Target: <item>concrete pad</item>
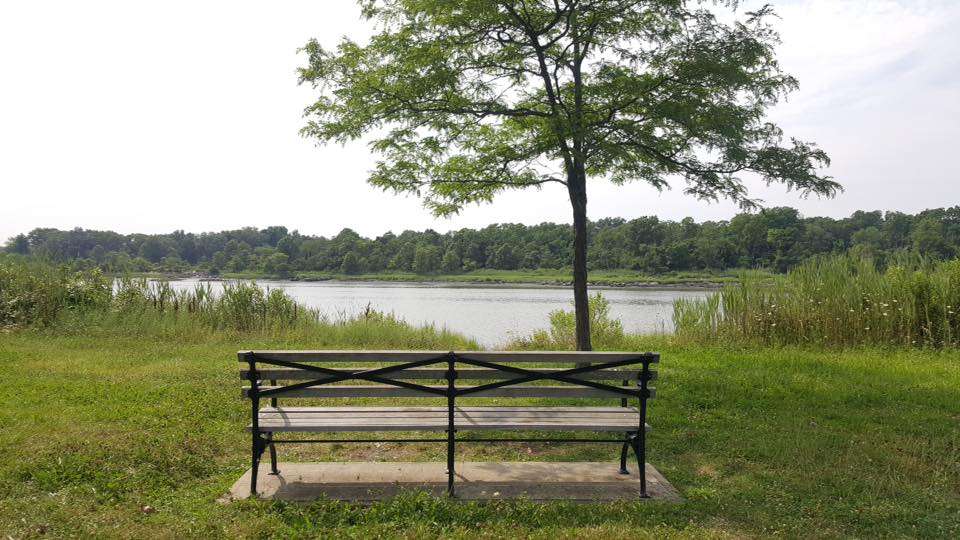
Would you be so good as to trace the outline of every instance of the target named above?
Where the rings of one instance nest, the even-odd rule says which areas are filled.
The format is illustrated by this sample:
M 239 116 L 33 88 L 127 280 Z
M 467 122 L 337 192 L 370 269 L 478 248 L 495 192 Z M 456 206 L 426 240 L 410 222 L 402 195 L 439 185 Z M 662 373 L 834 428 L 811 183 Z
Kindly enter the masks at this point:
M 561 500 L 585 503 L 624 500 L 639 500 L 639 478 L 634 464 L 629 475 L 620 475 L 616 464 L 611 462 L 457 462 L 456 497 L 463 500 L 487 500 L 523 498 L 535 501 Z M 392 497 L 405 490 L 421 490 L 440 495 L 446 495 L 446 465 L 438 462 L 351 462 L 293 463 L 279 463 L 280 474 L 271 476 L 268 464 L 262 464 L 258 476 L 258 494 L 260 498 L 290 501 L 310 501 L 320 498 L 367 503 Z M 673 486 L 651 465 L 646 464 L 649 500 L 678 502 L 683 500 Z M 250 470 L 247 470 L 221 501 L 227 502 L 249 497 Z

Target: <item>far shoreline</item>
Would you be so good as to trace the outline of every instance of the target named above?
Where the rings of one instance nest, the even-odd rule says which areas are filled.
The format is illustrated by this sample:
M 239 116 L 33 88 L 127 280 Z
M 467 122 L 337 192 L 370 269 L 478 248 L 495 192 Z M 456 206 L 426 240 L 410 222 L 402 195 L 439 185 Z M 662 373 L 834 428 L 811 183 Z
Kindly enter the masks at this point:
M 563 279 L 520 273 L 503 274 L 503 276 L 459 274 L 419 275 L 409 274 L 329 275 L 296 274 L 284 276 L 256 273 L 230 273 L 216 275 L 197 272 L 193 273 L 140 273 L 131 275 L 136 277 L 172 281 L 180 281 L 190 279 L 213 282 L 239 280 L 296 282 L 309 283 L 329 283 L 379 286 L 402 285 L 414 285 L 426 287 L 521 289 L 543 288 L 560 289 L 572 287 L 572 283 Z M 646 290 L 650 289 L 673 290 L 718 290 L 736 279 L 732 274 L 689 276 L 648 276 L 634 280 L 620 274 L 612 277 L 599 272 L 599 276 L 587 282 L 591 288 L 599 290 Z

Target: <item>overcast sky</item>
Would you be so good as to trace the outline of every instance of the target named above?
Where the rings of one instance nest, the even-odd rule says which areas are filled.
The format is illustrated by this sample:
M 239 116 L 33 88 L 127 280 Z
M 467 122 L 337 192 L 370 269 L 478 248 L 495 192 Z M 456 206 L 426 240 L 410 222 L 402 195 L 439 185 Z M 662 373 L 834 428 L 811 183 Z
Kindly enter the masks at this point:
M 367 236 L 406 229 L 477 227 L 496 222 L 569 222 L 570 207 L 562 187 L 503 195 L 492 205 L 473 207 L 450 219 L 433 219 L 415 198 L 382 193 L 364 182 L 373 160 L 363 143 L 320 148 L 297 135 L 311 90 L 296 85 L 297 49 L 313 36 L 332 46 L 342 33 L 359 38 L 368 32 L 352 0 L 254 2 L 242 1 L 30 1 L 0 3 L 0 240 L 36 227 L 113 229 L 122 232 L 211 231 L 279 223 L 308 234 L 330 235 L 348 226 Z M 835 200 L 800 200 L 780 188 L 757 185 L 753 191 L 770 205 L 794 205 L 806 215 L 844 216 L 858 209 L 915 211 L 960 203 L 960 158 L 960 0 L 771 0 L 782 19 L 777 23 L 784 40 L 779 54 L 785 68 L 800 79 L 801 89 L 771 114 L 791 136 L 818 142 L 834 159 L 830 172 L 847 190 Z M 641 184 L 618 189 L 598 180 L 589 186 L 590 217 L 656 215 L 665 218 L 727 219 L 738 210 L 730 203 L 709 204 L 685 198 L 678 189 L 661 194 Z

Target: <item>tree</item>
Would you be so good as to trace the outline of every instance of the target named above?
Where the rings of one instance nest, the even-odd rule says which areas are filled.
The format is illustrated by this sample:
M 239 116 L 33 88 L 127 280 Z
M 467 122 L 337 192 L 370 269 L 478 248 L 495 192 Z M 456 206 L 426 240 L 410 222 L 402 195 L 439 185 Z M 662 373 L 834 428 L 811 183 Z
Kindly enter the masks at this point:
M 144 241 L 139 250 L 139 256 L 153 263 L 157 263 L 167 256 L 170 250 L 168 246 L 164 244 L 160 238 L 152 236 Z
M 488 202 L 504 190 L 558 184 L 565 187 L 573 210 L 573 269 L 577 348 L 591 349 L 587 289 L 587 177 L 606 178 L 617 184 L 639 180 L 662 190 L 673 175 L 686 181 L 685 193 L 704 199 L 730 198 L 747 207 L 755 206 L 738 174 L 747 171 L 805 194 L 834 195 L 841 187 L 817 170 L 829 163 L 828 156 L 814 145 L 793 139 L 784 145 L 782 131 L 764 118 L 765 111 L 798 85 L 794 78 L 782 72 L 773 52 L 779 37 L 766 21 L 774 14 L 765 6 L 734 25 L 721 23 L 711 11 L 690 6 L 683 0 L 481 0 L 441 1 L 361 0 L 363 16 L 376 25 L 376 32 L 365 46 L 344 38 L 335 50 L 325 50 L 315 39 L 306 44 L 307 64 L 300 71 L 301 82 L 312 84 L 320 95 L 306 110 L 308 121 L 301 133 L 324 142 L 344 142 L 371 135 L 371 148 L 381 156 L 368 181 L 384 189 L 422 194 L 425 205 L 437 215 L 452 214 L 471 202 Z
M 932 217 L 926 217 L 916 223 L 911 235 L 914 244 L 914 248 L 919 252 L 938 258 L 944 258 L 948 256 L 952 250 L 950 245 L 946 241 L 944 237 L 944 227 L 942 222 Z
M 428 274 L 436 272 L 441 263 L 439 251 L 436 247 L 428 244 L 421 244 L 416 246 L 413 264 L 413 271 L 418 274 Z
M 350 275 L 360 273 L 361 270 L 359 258 L 355 252 L 349 250 L 343 258 L 340 268 L 341 273 Z
M 284 277 L 288 276 L 290 272 L 289 261 L 288 255 L 282 252 L 275 252 L 266 257 L 263 268 L 265 273 Z
M 30 246 L 28 237 L 22 233 L 9 240 L 6 248 L 7 252 L 25 255 L 30 252 Z
M 287 255 L 291 259 L 297 256 L 299 249 L 299 237 L 290 235 L 286 235 L 280 239 L 277 244 L 277 250 Z
M 413 269 L 416 246 L 412 243 L 409 242 L 402 245 L 388 265 L 391 269 L 401 271 L 409 271 Z
M 460 257 L 454 248 L 450 248 L 446 250 L 441 263 L 442 270 L 447 273 L 456 273 L 461 271 L 462 267 L 462 262 Z

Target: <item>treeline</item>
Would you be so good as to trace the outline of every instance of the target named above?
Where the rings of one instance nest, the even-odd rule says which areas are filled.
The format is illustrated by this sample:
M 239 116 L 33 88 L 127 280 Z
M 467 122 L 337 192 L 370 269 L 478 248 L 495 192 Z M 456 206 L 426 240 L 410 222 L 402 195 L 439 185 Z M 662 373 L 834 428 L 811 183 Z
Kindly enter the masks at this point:
M 296 272 L 327 272 L 349 274 L 384 272 L 455 273 L 484 269 L 561 269 L 569 267 L 572 256 L 572 232 L 569 225 L 545 223 L 539 225 L 497 224 L 480 229 L 463 229 L 442 234 L 430 230 L 387 233 L 374 239 L 364 238 L 349 228 L 330 238 L 304 235 L 281 226 L 196 234 L 179 231 L 161 235 L 121 234 L 112 231 L 39 229 L 11 238 L 4 250 L 82 267 L 99 267 L 109 272 L 150 271 L 224 273 L 260 273 L 283 276 Z M 911 251 L 932 258 L 948 258 L 960 255 L 960 207 L 927 210 L 915 215 L 896 212 L 857 212 L 848 218 L 802 217 L 796 209 L 781 207 L 740 214 L 728 221 L 695 222 L 691 217 L 678 222 L 646 217 L 630 220 L 609 217 L 589 224 L 589 262 L 591 269 L 631 269 L 648 273 L 733 268 L 765 268 L 783 272 L 816 254 L 845 253 L 882 261 L 896 252 Z

